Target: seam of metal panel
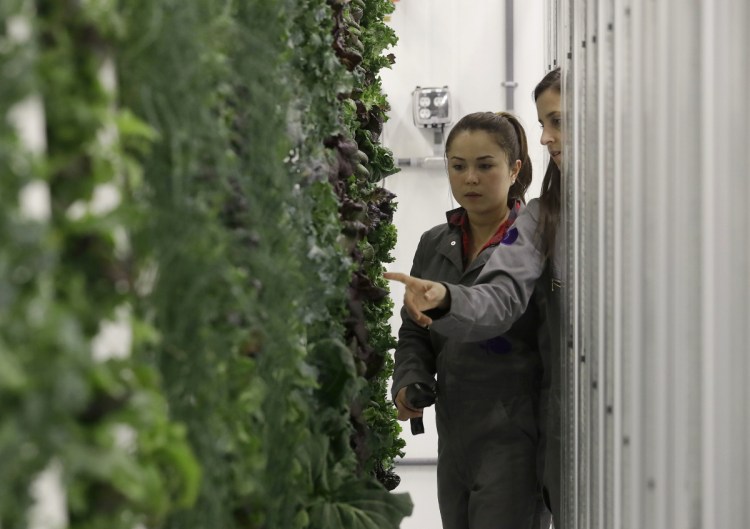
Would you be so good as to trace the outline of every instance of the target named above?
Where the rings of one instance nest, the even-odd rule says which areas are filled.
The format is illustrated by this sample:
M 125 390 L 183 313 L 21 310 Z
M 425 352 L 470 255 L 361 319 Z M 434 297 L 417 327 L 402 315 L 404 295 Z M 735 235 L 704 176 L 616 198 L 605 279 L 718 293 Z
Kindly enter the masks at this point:
M 701 386 L 702 392 L 702 437 L 701 480 L 703 484 L 702 527 L 717 527 L 716 506 L 713 497 L 713 492 L 717 487 L 716 468 L 714 460 L 716 446 L 713 432 L 717 431 L 714 421 L 716 365 L 711 354 L 714 336 L 716 307 L 714 297 L 715 286 L 714 239 L 708 231 L 712 225 L 712 208 L 703 208 L 701 215 L 701 235 L 702 257 L 701 306 L 703 311 L 701 319 L 701 345 L 703 362 Z M 701 142 L 703 149 L 703 159 L 701 164 L 702 184 L 702 195 L 706 204 L 713 204 L 716 199 L 712 179 L 711 165 L 713 156 L 716 152 L 715 140 L 716 136 L 715 124 L 713 118 L 715 114 L 714 103 L 715 61 L 714 63 L 716 37 L 713 2 L 707 2 L 701 5 L 701 36 L 702 48 L 700 70 L 701 90 L 700 113 L 701 129 L 704 135 Z
M 612 509 L 612 529 L 621 529 L 624 525 L 622 516 L 624 499 L 622 495 L 623 488 L 622 475 L 623 455 L 620 441 L 623 432 L 622 425 L 623 386 L 622 325 L 623 282 L 624 282 L 622 263 L 623 256 L 622 245 L 622 217 L 624 210 L 622 206 L 622 160 L 620 155 L 623 144 L 623 120 L 621 116 L 622 87 L 617 78 L 617 68 L 623 65 L 624 34 L 621 30 L 620 4 L 618 0 L 614 0 L 612 12 L 613 27 L 612 31 L 613 65 L 612 79 L 613 87 L 613 121 L 614 125 L 613 140 L 615 147 L 613 151 L 614 241 L 613 255 L 614 259 L 613 273 L 614 277 L 613 283 L 614 297 L 612 338 L 613 344 L 613 412 L 612 416 L 613 424 L 612 449 L 613 460 L 612 491 L 613 500 Z

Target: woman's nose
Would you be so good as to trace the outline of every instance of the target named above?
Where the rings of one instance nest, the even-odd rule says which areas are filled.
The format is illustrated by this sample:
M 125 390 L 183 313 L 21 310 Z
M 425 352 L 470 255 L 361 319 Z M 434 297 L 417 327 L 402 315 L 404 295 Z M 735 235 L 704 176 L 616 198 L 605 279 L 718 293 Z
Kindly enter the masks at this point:
M 540 143 L 543 145 L 546 145 L 552 142 L 553 140 L 550 134 L 549 134 L 543 129 L 540 139 Z

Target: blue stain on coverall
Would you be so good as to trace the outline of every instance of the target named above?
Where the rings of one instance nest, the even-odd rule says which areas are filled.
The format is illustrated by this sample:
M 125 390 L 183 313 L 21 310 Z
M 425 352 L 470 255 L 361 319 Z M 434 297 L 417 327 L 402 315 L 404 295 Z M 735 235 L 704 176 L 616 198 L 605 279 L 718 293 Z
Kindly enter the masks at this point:
M 511 343 L 506 339 L 502 336 L 498 336 L 482 342 L 481 346 L 487 353 L 501 354 L 510 352 L 512 348 Z

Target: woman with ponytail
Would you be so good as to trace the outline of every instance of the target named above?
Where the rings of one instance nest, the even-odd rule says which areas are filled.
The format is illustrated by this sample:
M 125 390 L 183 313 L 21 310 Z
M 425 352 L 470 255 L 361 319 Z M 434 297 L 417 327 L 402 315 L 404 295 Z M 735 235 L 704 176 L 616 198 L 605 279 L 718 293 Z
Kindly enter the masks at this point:
M 409 276 L 399 273 L 385 273 L 386 278 L 406 284 L 403 315 L 415 327 L 429 328 L 432 336 L 450 337 L 449 343 L 468 345 L 505 333 L 509 333 L 527 318 L 530 310 L 539 310 L 538 347 L 542 357 L 544 370 L 540 402 L 541 416 L 539 427 L 544 448 L 539 470 L 548 507 L 554 516 L 560 513 L 561 480 L 560 367 L 562 344 L 561 314 L 563 297 L 562 237 L 558 237 L 560 217 L 563 140 L 561 125 L 561 71 L 557 69 L 548 73 L 536 87 L 534 94 L 539 122 L 542 127 L 541 143 L 548 149 L 550 160 L 544 179 L 540 197 L 530 202 L 506 233 L 504 241 L 490 256 L 472 285 L 462 282 L 431 278 Z M 561 529 L 560 521 L 555 519 L 555 528 Z
M 466 343 L 417 324 L 404 311 L 396 354 L 392 391 L 400 420 L 420 418 L 424 404 L 412 396 L 425 389 L 434 393 L 438 434 L 438 500 L 444 529 L 531 529 L 535 524 L 540 489 L 537 474 L 539 397 L 541 382 L 541 359 L 538 352 L 537 335 L 540 319 L 536 306 L 532 305 L 506 330 Z M 460 207 L 447 213 L 447 222 L 424 232 L 415 254 L 411 276 L 427 280 L 467 286 L 474 284 L 493 254 L 515 241 L 515 234 L 510 228 L 524 208 L 524 195 L 531 181 L 532 173 L 524 130 L 516 118 L 508 113 L 479 112 L 465 116 L 451 129 L 446 142 L 445 160 L 452 193 Z

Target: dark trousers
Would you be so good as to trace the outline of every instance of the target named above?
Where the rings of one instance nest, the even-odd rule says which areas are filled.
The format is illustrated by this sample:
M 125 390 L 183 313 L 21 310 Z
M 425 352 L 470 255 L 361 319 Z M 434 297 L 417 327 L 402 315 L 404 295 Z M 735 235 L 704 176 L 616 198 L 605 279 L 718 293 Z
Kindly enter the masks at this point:
M 540 489 L 537 471 L 538 440 L 533 395 L 522 395 L 499 401 L 476 395 L 450 400 L 440 398 L 436 406 L 439 437 L 438 474 L 438 499 L 444 529 L 540 529 Z

